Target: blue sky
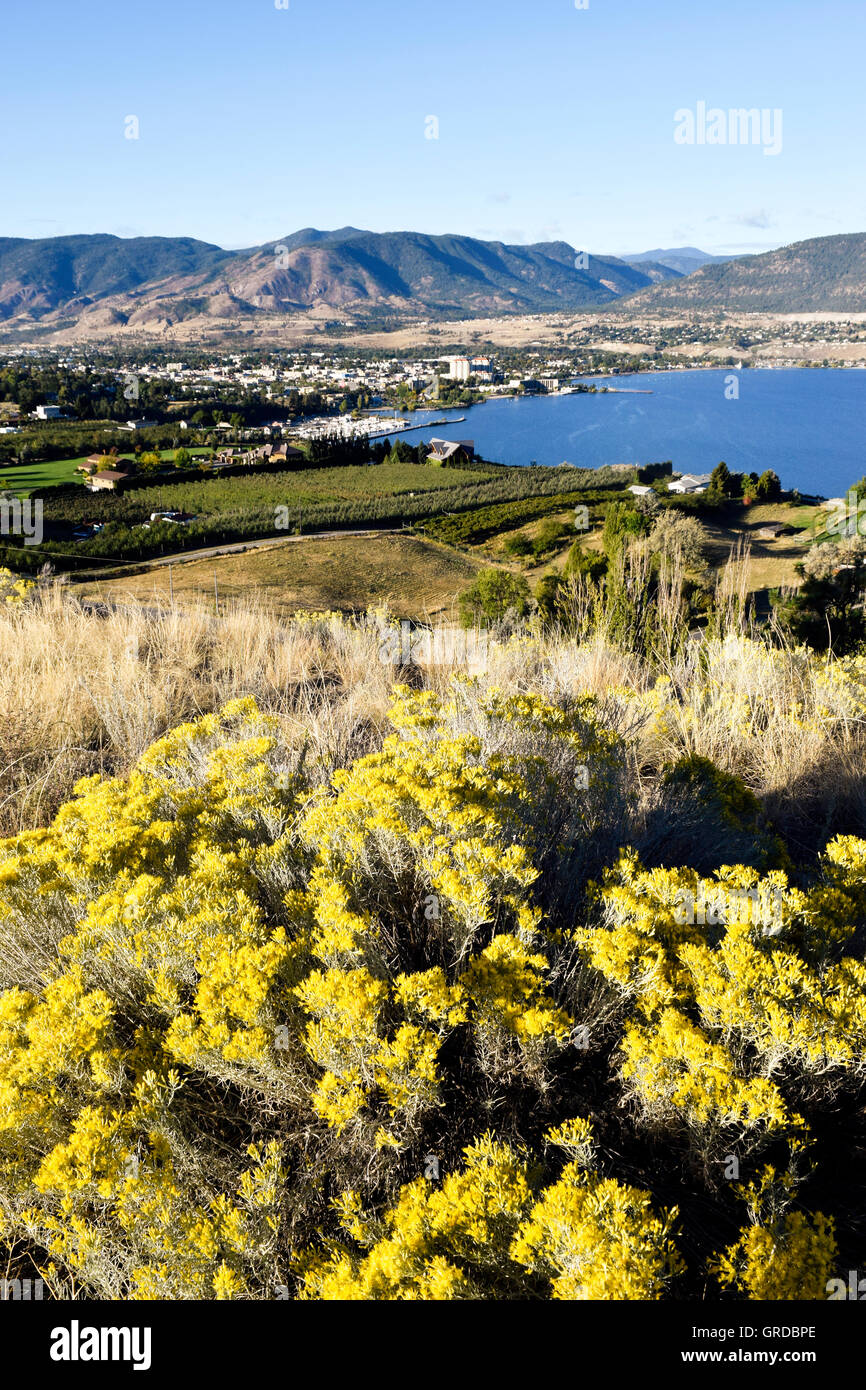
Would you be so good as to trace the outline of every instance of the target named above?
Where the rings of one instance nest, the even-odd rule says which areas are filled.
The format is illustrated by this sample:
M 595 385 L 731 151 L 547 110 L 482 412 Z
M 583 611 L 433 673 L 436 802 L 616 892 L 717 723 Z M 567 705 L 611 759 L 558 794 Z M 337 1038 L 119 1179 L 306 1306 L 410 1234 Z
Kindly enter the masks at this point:
M 600 254 L 690 244 L 718 253 L 763 250 L 807 237 L 866 229 L 866 182 L 863 175 L 863 54 L 866 48 L 865 0 L 739 0 L 591 0 L 585 10 L 568 0 L 293 0 L 285 10 L 271 0 L 44 0 L 7 7 L 4 22 L 0 235 L 33 237 L 104 230 L 119 235 L 189 235 L 234 248 L 263 243 L 305 226 L 453 232 L 512 242 L 562 239 Z M 767 156 L 759 145 L 677 145 L 674 114 L 704 101 L 711 108 L 757 107 L 783 111 L 782 153 Z M 139 139 L 124 138 L 128 116 L 138 117 Z

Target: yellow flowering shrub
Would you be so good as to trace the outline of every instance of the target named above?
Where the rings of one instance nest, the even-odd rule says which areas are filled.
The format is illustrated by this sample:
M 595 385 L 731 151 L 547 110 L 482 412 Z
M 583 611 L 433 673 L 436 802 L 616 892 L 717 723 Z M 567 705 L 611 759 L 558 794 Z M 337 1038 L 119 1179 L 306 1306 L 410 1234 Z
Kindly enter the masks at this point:
M 30 595 L 36 588 L 36 582 L 22 577 L 17 577 L 7 568 L 0 566 L 0 596 L 7 605 L 19 605 L 25 602 Z
M 530 695 L 507 698 L 494 689 L 470 703 L 473 683 L 456 684 L 449 698 L 399 687 L 390 719 L 397 732 L 385 738 L 383 748 L 333 776 L 333 794 L 310 801 L 300 831 L 316 858 L 308 891 L 314 923 L 309 946 L 323 968 L 295 991 L 311 1020 L 304 1037 L 311 1060 L 322 1070 L 315 1101 L 317 1112 L 336 1130 L 374 1131 L 378 1147 L 401 1145 L 423 1112 L 440 1104 L 439 1048 L 459 1025 L 471 1029 L 480 1065 L 501 1073 L 511 1063 L 533 1072 L 567 1043 L 572 1025 L 567 1013 L 551 996 L 545 982 L 555 944 L 532 897 L 538 840 L 533 789 L 552 774 L 537 748 L 553 749 L 562 759 L 581 757 L 583 749 L 601 750 L 611 763 L 614 743 L 594 719 L 590 702 L 583 701 L 571 714 Z M 439 962 L 432 970 L 406 970 L 420 954 Z M 394 1017 L 394 1035 L 385 1037 L 385 1017 Z
M 550 986 L 558 942 L 534 896 L 538 832 L 531 789 L 546 778 L 544 748 L 575 760 L 585 746 L 611 744 L 585 700 L 572 715 L 536 698 L 460 692 L 440 701 L 399 690 L 384 747 L 334 775 L 332 786 L 310 787 L 286 762 L 276 721 L 245 699 L 180 727 L 150 747 L 127 778 L 85 778 L 50 826 L 0 844 L 0 1142 L 10 1176 L 0 1185 L 0 1236 L 49 1251 L 52 1288 L 75 1284 L 110 1297 L 259 1297 L 287 1277 L 284 1227 L 325 1211 L 330 1172 L 381 1182 L 422 1143 L 423 1130 L 452 1099 L 455 1078 L 485 1077 L 492 1099 L 506 1086 L 538 1087 L 565 1048 L 574 1025 Z M 283 1192 L 288 1161 L 295 1175 L 291 1216 Z M 297 1137 L 290 1156 L 284 1153 L 286 1124 Z M 268 1202 L 253 1200 L 267 1173 Z M 227 1105 L 224 1135 L 212 1114 Z
M 653 1211 L 649 1194 L 617 1181 L 584 1173 L 576 1162 L 567 1166 L 559 1181 L 546 1188 L 520 1228 L 511 1248 L 512 1259 L 550 1280 L 551 1297 L 558 1300 L 648 1301 L 663 1298 L 673 1278 L 685 1268 L 671 1237 L 675 1210 L 660 1218 Z
M 792 1196 L 792 1186 L 768 1167 L 757 1181 L 745 1187 L 739 1194 L 748 1206 L 749 1222 L 736 1242 L 709 1264 L 721 1286 L 737 1289 L 743 1298 L 758 1301 L 793 1301 L 826 1299 L 828 1281 L 832 1278 L 838 1259 L 833 1220 L 818 1211 L 811 1216 L 801 1211 L 788 1209 Z
M 826 848 L 823 881 L 806 891 L 792 886 L 783 870 L 763 874 L 743 866 L 723 866 L 706 881 L 690 869 L 643 869 L 634 852 L 624 852 L 601 886 L 602 924 L 578 928 L 574 936 L 585 956 L 619 998 L 626 1020 L 622 1037 L 620 1074 L 645 1121 L 653 1125 L 681 1124 L 706 1163 L 736 1140 L 743 1151 L 807 1131 L 796 1103 L 830 1085 L 853 1084 L 866 1066 L 866 967 L 859 959 L 838 954 L 865 915 L 866 843 L 841 836 Z
M 244 698 L 180 726 L 150 746 L 126 777 L 84 778 L 50 824 L 0 842 L 0 1244 L 25 1256 L 57 1296 L 146 1299 L 658 1299 L 705 1269 L 686 1269 L 673 1241 L 676 1212 L 654 1198 L 659 1137 L 684 1136 L 705 1162 L 690 1166 L 668 1145 L 685 1183 L 718 1194 L 708 1166 L 720 1156 L 814 1143 L 803 1118 L 837 1095 L 854 1104 L 866 1048 L 866 975 L 860 945 L 866 912 L 866 840 L 837 836 L 814 875 L 728 864 L 704 878 L 691 868 L 646 868 L 620 841 L 625 814 L 624 744 L 590 695 L 513 694 L 462 679 L 440 693 L 396 687 L 388 731 L 375 749 L 318 782 L 280 722 Z M 829 1223 L 763 1209 L 737 1244 L 716 1258 L 724 1287 L 762 1298 L 766 1288 L 812 1287 L 831 1248 Z M 762 1284 L 758 1264 L 771 1250 L 775 1284 Z
M 491 1297 L 628 1300 L 659 1299 L 683 1267 L 671 1235 L 676 1212 L 655 1216 L 648 1193 L 583 1171 L 577 1161 L 568 1165 L 558 1180 L 538 1191 L 528 1163 L 511 1148 L 486 1135 L 465 1149 L 463 1170 L 446 1176 L 438 1188 L 422 1177 L 402 1189 L 397 1201 L 378 1222 L 365 1217 L 357 1193 L 347 1191 L 337 1203 L 344 1230 L 355 1248 L 342 1247 L 321 1255 L 309 1252 L 300 1257 L 303 1297 L 330 1300 L 364 1299 L 445 1300 Z M 582 1134 L 590 1127 L 577 1121 Z
M 748 1077 L 739 1072 L 725 1048 L 714 1042 L 684 1014 L 675 1009 L 666 1009 L 656 1023 L 631 1025 L 626 1030 L 622 1043 L 623 1061 L 621 1073 L 645 1118 L 655 1124 L 681 1119 L 702 1155 L 710 1155 L 721 1139 L 727 1143 L 735 1134 L 746 1147 L 765 1142 L 774 1135 L 785 1135 L 803 1123 L 798 1115 L 790 1113 L 778 1088 L 762 1076 Z

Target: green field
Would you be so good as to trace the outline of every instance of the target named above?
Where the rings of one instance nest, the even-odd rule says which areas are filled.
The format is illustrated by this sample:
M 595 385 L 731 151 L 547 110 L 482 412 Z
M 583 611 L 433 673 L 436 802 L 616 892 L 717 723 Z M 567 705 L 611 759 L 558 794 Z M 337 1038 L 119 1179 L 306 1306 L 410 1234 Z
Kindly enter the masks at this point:
M 35 490 L 72 482 L 83 483 L 82 476 L 76 472 L 79 465 L 85 462 L 88 454 L 72 458 L 42 462 L 31 462 L 21 465 L 0 465 L 0 490 L 10 491 L 21 497 L 28 496 Z M 189 453 L 196 456 L 209 453 L 208 448 L 190 448 Z M 162 459 L 172 459 L 175 451 L 171 449 L 159 450 Z
M 81 475 L 76 474 L 76 469 L 84 460 L 86 456 L 75 458 L 38 463 L 0 466 L 0 489 L 10 491 L 21 497 L 27 496 L 35 490 L 72 482 L 81 481 Z

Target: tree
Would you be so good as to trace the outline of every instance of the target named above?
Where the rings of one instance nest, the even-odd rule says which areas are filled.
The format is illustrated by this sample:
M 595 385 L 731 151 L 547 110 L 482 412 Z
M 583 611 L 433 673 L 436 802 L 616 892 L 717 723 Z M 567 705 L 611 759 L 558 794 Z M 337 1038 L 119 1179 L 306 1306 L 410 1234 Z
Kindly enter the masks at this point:
M 532 543 L 529 538 L 523 532 L 519 532 L 505 538 L 502 546 L 509 555 L 518 557 L 525 556 L 531 553 L 533 548 Z
M 605 556 L 591 552 L 584 552 L 581 539 L 576 539 L 570 548 L 563 571 L 564 578 L 569 579 L 585 578 L 595 582 L 603 576 L 607 568 L 607 561 Z
M 552 622 L 557 615 L 559 593 L 563 583 L 563 576 L 555 572 L 542 577 L 535 589 L 535 597 L 539 614 L 546 623 Z
M 525 577 L 492 567 L 480 570 L 473 583 L 459 596 L 460 621 L 465 628 L 502 621 L 511 610 L 519 618 L 525 616 L 531 594 Z
M 755 494 L 760 501 L 776 501 L 781 495 L 781 485 L 780 480 L 775 472 L 771 470 L 765 470 L 758 479 L 755 488 Z
M 175 451 L 174 460 L 174 464 L 176 468 L 181 469 L 189 467 L 192 461 L 192 456 L 186 448 L 180 447 Z
M 411 446 L 407 444 L 404 440 L 398 439 L 392 445 L 388 462 L 393 463 L 405 463 L 414 462 L 415 458 L 415 452 Z
M 730 487 L 731 475 L 726 463 L 722 461 L 712 470 L 708 491 L 708 495 L 715 499 L 722 499 L 730 495 L 729 489 Z
M 569 528 L 562 522 L 549 517 L 541 522 L 534 540 L 530 545 L 535 556 L 540 558 L 556 547 L 563 537 L 569 534 Z
M 819 652 L 831 648 L 838 657 L 853 652 L 866 638 L 866 615 L 864 611 L 864 594 L 866 590 L 866 539 L 854 537 L 837 543 L 813 546 L 803 563 L 796 567 L 805 580 L 799 590 L 779 608 L 780 618 L 798 642 L 805 643 Z
M 651 552 L 669 560 L 678 555 L 686 569 L 694 573 L 703 574 L 707 567 L 705 554 L 709 538 L 705 529 L 697 519 L 671 509 L 663 512 L 656 520 L 648 540 Z
M 604 552 L 609 561 L 613 561 L 620 552 L 631 540 L 647 533 L 649 526 L 648 519 L 639 513 L 630 502 L 614 502 L 609 504 L 605 516 L 602 538 Z
M 641 484 L 650 484 L 661 479 L 669 480 L 672 474 L 672 461 L 647 465 L 637 468 L 637 481 Z

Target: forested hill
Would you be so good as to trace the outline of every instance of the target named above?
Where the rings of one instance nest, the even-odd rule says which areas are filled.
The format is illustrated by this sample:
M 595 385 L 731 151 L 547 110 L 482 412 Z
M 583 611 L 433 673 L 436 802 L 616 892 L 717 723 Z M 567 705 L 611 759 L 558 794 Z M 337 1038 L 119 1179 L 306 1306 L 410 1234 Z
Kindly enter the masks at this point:
M 629 302 L 629 308 L 710 309 L 777 312 L 866 311 L 866 232 L 810 239 L 766 253 L 703 266 L 693 274 L 638 292 Z

